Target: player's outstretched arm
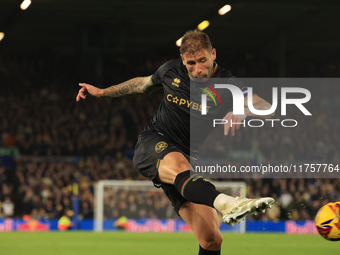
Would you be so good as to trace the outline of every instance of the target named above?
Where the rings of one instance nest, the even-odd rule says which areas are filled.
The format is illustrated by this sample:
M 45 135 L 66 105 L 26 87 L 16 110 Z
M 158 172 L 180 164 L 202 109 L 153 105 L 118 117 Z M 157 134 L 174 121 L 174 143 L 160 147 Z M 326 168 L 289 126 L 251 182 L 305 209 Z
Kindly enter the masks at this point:
M 86 83 L 82 83 L 78 84 L 83 88 L 80 89 L 76 98 L 76 101 L 78 101 L 82 98 L 85 99 L 87 95 L 91 94 L 90 95 L 98 97 L 118 97 L 136 95 L 149 93 L 160 88 L 159 86 L 154 86 L 151 81 L 151 76 L 145 77 L 137 77 L 129 80 L 117 85 L 114 85 L 105 89 L 101 89 Z
M 271 104 L 262 98 L 257 95 L 253 95 L 252 99 L 253 107 L 258 110 L 269 110 L 272 106 Z M 245 113 L 247 116 L 248 117 L 254 117 L 262 119 L 266 119 L 271 118 L 275 115 L 275 112 L 271 113 L 273 114 L 265 115 L 257 115 L 251 112 L 250 111 L 248 107 L 248 100 L 246 100 L 245 105 Z
M 263 119 L 272 118 L 275 114 L 275 112 L 269 115 L 258 115 L 254 114 L 249 110 L 248 105 L 248 100 L 246 100 L 244 107 L 245 112 L 244 110 L 245 115 L 234 115 L 232 111 L 227 113 L 227 115 L 223 119 L 227 121 L 224 127 L 224 135 L 228 135 L 230 130 L 232 136 L 236 135 L 235 134 L 235 131 L 240 129 L 240 126 L 243 120 L 244 120 L 248 117 L 254 117 Z M 252 99 L 254 108 L 258 110 L 267 110 L 271 108 L 271 104 L 257 95 L 253 95 Z M 232 125 L 231 123 L 236 123 Z

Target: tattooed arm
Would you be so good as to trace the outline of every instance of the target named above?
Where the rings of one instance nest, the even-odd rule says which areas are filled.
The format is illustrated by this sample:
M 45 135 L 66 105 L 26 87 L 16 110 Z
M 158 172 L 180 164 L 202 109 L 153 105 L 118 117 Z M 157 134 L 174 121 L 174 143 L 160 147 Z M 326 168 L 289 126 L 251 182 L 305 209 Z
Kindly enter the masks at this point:
M 151 75 L 146 77 L 137 77 L 129 80 L 117 85 L 114 85 L 105 89 L 100 89 L 91 85 L 83 83 L 78 84 L 83 88 L 80 89 L 78 94 L 75 101 L 79 101 L 81 98 L 85 99 L 88 94 L 98 97 L 118 97 L 136 95 L 149 93 L 162 87 L 159 86 L 154 86 L 151 81 Z

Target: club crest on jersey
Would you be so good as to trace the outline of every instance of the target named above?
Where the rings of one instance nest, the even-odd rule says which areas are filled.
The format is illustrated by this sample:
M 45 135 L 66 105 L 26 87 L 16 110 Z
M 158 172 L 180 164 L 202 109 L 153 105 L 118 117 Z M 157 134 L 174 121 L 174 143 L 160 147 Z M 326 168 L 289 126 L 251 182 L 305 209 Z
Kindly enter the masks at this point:
M 161 141 L 162 142 L 158 142 L 155 146 L 155 149 L 156 153 L 159 153 L 165 150 L 168 146 L 169 145 L 165 142 Z
M 205 88 L 205 91 L 204 89 L 203 94 L 206 94 L 207 96 L 207 101 L 215 101 L 214 99 L 218 98 L 217 97 L 215 93 L 211 90 L 209 88 Z
M 172 83 L 173 86 L 179 87 L 179 83 L 181 82 L 179 78 L 175 78 L 173 82 Z

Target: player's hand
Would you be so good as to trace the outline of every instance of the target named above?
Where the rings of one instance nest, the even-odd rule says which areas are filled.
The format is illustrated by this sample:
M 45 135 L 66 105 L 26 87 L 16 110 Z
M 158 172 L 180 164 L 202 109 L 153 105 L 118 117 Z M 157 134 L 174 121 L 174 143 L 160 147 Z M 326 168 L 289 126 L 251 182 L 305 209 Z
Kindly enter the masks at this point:
M 86 96 L 89 94 L 93 96 L 99 97 L 103 96 L 103 90 L 93 86 L 89 84 L 83 83 L 79 83 L 79 86 L 81 86 L 81 89 L 80 89 L 76 98 L 77 103 L 79 100 L 80 102 L 80 98 L 86 99 Z
M 227 121 L 225 125 L 224 126 L 224 135 L 228 135 L 229 133 L 230 130 L 233 137 L 235 134 L 235 130 L 239 130 L 240 128 L 241 122 L 246 119 L 247 115 L 246 114 L 240 115 L 234 115 L 233 112 L 229 112 L 223 119 Z

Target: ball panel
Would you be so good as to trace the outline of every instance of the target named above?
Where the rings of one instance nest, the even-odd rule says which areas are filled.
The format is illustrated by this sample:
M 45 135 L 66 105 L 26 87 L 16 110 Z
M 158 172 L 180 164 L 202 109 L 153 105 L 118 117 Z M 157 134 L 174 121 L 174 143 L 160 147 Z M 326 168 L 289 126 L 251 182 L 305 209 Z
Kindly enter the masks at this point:
M 331 241 L 339 241 L 340 239 L 340 202 L 334 202 L 326 205 L 319 209 L 319 210 L 316 216 L 315 221 L 319 234 L 324 238 Z

